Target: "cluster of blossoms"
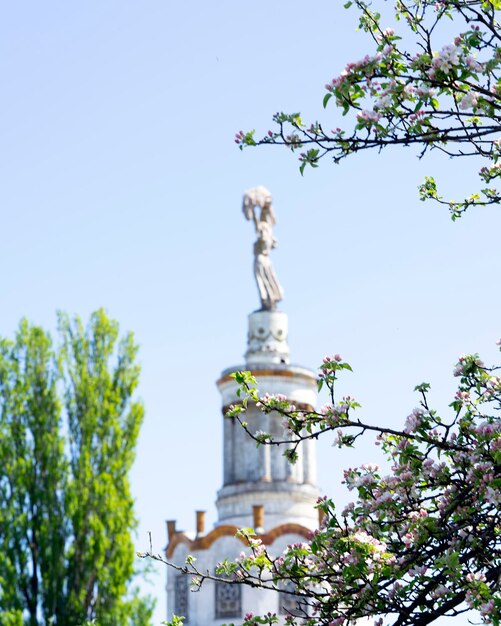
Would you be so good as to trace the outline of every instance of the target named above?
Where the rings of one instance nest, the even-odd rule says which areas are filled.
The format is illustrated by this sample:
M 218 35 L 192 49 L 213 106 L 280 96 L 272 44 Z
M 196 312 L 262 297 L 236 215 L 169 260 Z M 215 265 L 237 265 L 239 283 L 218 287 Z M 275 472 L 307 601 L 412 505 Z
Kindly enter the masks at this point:
M 343 106 L 347 99 L 360 100 L 365 96 L 371 96 L 374 108 L 361 108 L 356 115 L 359 128 L 371 128 L 383 119 L 383 111 L 393 118 L 396 114 L 414 124 L 419 121 L 419 126 L 415 126 L 416 131 L 420 132 L 423 120 L 432 118 L 435 107 L 434 103 L 439 91 L 434 85 L 449 76 L 455 76 L 461 67 L 467 68 L 473 78 L 483 70 L 483 64 L 466 52 L 463 39 L 459 38 L 452 44 L 447 45 L 431 56 L 427 53 L 418 54 L 413 58 L 412 67 L 417 73 L 411 77 L 402 69 L 402 74 L 395 70 L 402 58 L 397 49 L 389 43 L 394 37 L 393 29 L 387 29 L 377 38 L 380 42 L 379 51 L 374 57 L 368 55 L 358 62 L 348 64 L 342 74 L 326 86 L 327 91 L 335 95 L 337 104 Z M 471 84 L 466 85 L 459 90 L 458 106 L 461 110 L 474 109 L 479 105 L 481 91 L 472 88 Z M 405 111 L 405 100 L 431 104 L 430 110 Z M 413 126 L 407 126 L 409 131 Z
M 486 394 L 490 394 L 492 395 L 500 391 L 501 391 L 501 377 L 499 376 L 490 376 L 487 381 L 486 386 Z
M 473 372 L 473 373 L 477 372 L 479 368 L 484 368 L 484 364 L 482 360 L 479 359 L 477 355 L 472 356 L 470 355 L 461 355 L 453 371 L 454 376 L 459 377 L 466 376 Z
M 475 109 L 477 106 L 480 98 L 480 94 L 475 91 L 468 91 L 461 99 L 458 105 L 461 110 Z
M 405 433 L 411 433 L 416 431 L 421 424 L 423 419 L 424 413 L 421 408 L 415 408 L 412 412 L 407 418 L 405 423 L 404 430 Z
M 337 367 L 337 364 L 341 363 L 343 361 L 342 357 L 338 354 L 333 355 L 335 356 L 325 356 L 323 359 L 323 365 L 321 366 L 322 370 L 323 373 L 327 373 L 328 369 L 331 369 Z
M 337 427 L 348 420 L 350 408 L 354 405 L 354 399 L 350 396 L 344 396 L 342 401 L 333 406 L 330 404 L 325 404 L 320 410 L 321 415 L 323 416 L 323 420 L 326 426 L 333 427 Z
M 339 354 L 335 354 L 334 356 L 328 356 L 324 357 L 321 365 L 319 368 L 320 371 L 318 377 L 318 388 L 321 389 L 324 384 L 331 390 L 337 378 L 338 373 L 343 370 L 347 370 L 351 371 L 351 368 L 349 364 L 345 362 Z
M 272 436 L 271 434 L 261 430 L 258 430 L 254 432 L 254 437 L 256 441 L 263 444 L 272 441 Z
M 486 600 L 486 590 L 488 590 L 486 582 L 486 576 L 481 572 L 470 573 L 466 575 L 466 581 L 469 587 L 465 599 L 469 606 L 478 610 L 482 618 L 486 621 L 496 613 L 496 607 L 499 611 L 499 602 L 501 598 L 501 594 L 497 594 L 497 597 L 490 597 Z
M 461 54 L 462 50 L 459 46 L 452 44 L 443 47 L 439 52 L 434 54 L 431 64 L 431 68 L 428 72 L 428 76 L 433 79 L 436 75 L 437 71 L 447 74 L 451 72 L 455 68 L 460 65 Z
M 264 396 L 260 397 L 258 402 L 256 404 L 257 407 L 262 409 L 264 413 L 265 412 L 269 412 L 273 410 L 292 411 L 296 411 L 296 406 L 288 401 L 287 397 L 282 394 L 270 394 L 266 393 Z
M 334 78 L 331 82 L 325 85 L 325 89 L 329 92 L 333 93 L 337 90 L 344 88 L 346 84 L 358 79 L 359 72 L 362 71 L 365 76 L 371 76 L 383 57 L 383 53 L 380 52 L 375 55 L 367 55 L 362 59 L 356 62 L 351 62 L 347 64 L 345 68 L 338 77 Z M 390 47 L 386 51 L 387 53 L 391 52 Z
M 377 111 L 363 110 L 357 114 L 357 120 L 367 127 L 370 127 L 377 123 L 383 116 Z M 382 107 L 388 105 L 385 103 L 379 105 Z
M 480 175 L 485 182 L 490 182 L 495 179 L 501 177 L 501 161 L 497 161 L 488 167 L 486 166 L 480 169 Z

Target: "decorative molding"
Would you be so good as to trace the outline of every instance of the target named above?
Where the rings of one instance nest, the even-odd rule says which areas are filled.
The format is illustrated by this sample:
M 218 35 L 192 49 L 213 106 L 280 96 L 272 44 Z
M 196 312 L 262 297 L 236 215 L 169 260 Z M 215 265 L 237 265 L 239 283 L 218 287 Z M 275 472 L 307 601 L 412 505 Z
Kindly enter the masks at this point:
M 216 540 L 224 536 L 230 536 L 234 537 L 239 529 L 235 526 L 231 525 L 221 525 L 214 529 L 205 536 L 191 539 L 183 532 L 176 533 L 169 542 L 166 548 L 165 553 L 168 559 L 172 558 L 174 551 L 179 544 L 183 544 L 187 545 L 190 552 L 193 551 L 209 549 Z M 265 533 L 256 535 L 265 545 L 271 545 L 277 538 L 286 534 L 296 534 L 308 539 L 311 535 L 312 531 L 306 527 L 296 523 L 286 523 L 278 526 Z M 242 537 L 235 537 L 245 545 L 247 545 L 247 541 Z
M 178 545 L 183 544 L 187 545 L 190 551 L 193 541 L 183 532 L 178 532 L 171 538 L 170 538 L 166 548 L 165 549 L 165 553 L 167 558 L 171 558 L 173 553 L 175 549 Z
M 267 342 L 271 338 L 278 342 L 282 343 L 286 343 L 289 335 L 280 328 L 275 332 L 271 328 L 266 334 L 265 328 L 260 327 L 255 331 L 248 331 L 248 339 L 249 345 L 252 341 L 256 341 L 261 344 Z M 273 349 L 269 347 L 266 349 L 270 350 Z M 254 351 L 259 351 L 257 350 L 251 350 Z
M 238 530 L 238 527 L 231 525 L 221 525 L 210 531 L 207 535 L 198 537 L 194 539 L 190 539 L 185 533 L 177 533 L 168 544 L 166 550 L 166 554 L 167 558 L 171 558 L 176 547 L 182 543 L 187 545 L 190 551 L 208 549 L 218 538 L 225 536 L 230 536 L 235 537 Z M 244 538 L 238 538 L 244 545 L 248 545 Z
M 298 534 L 306 539 L 310 538 L 312 534 L 311 530 L 299 524 L 295 523 L 286 523 L 280 525 L 269 531 L 259 538 L 267 545 L 271 545 L 277 538 L 286 534 Z

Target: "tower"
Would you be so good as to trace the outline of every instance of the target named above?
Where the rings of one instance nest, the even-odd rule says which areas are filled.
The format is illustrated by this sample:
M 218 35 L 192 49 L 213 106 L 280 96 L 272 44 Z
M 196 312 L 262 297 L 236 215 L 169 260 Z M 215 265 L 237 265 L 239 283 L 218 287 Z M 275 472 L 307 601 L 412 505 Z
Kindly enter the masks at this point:
M 249 315 L 245 364 L 228 368 L 223 371 L 217 383 L 222 399 L 223 427 L 223 484 L 217 495 L 216 505 L 218 518 L 212 530 L 206 531 L 203 511 L 196 512 L 196 533 L 177 532 L 174 521 L 168 521 L 168 542 L 166 553 L 168 560 L 182 566 L 188 554 L 195 556 L 198 570 L 213 572 L 217 563 L 227 558 L 235 558 L 246 546 L 236 535 L 238 528 L 252 527 L 271 553 L 280 554 L 287 545 L 304 540 L 318 525 L 317 498 L 315 445 L 312 439 L 300 443 L 297 462 L 292 466 L 283 455 L 283 447 L 256 444 L 234 417 L 225 417 L 230 406 L 241 402 L 232 373 L 242 370 L 250 370 L 257 380 L 260 392 L 283 395 L 299 409 L 312 410 L 316 402 L 316 375 L 308 369 L 291 364 L 288 343 L 288 316 L 275 308 L 284 295 L 269 260 L 269 253 L 276 243 L 271 231 L 275 220 L 270 194 L 263 186 L 247 191 L 244 197 L 244 215 L 254 222 L 257 236 L 254 246 L 254 271 L 262 307 Z M 250 610 L 256 614 L 271 612 L 284 615 L 295 608 L 294 597 L 206 579 L 199 593 L 189 594 L 190 577 L 169 568 L 167 584 L 168 612 L 183 615 L 190 626 L 218 626 L 230 620 L 237 620 Z M 263 431 L 278 439 L 283 437 L 282 417 L 275 412 L 264 413 L 254 404 L 250 403 L 244 416 L 250 432 Z M 260 217 L 255 212 L 256 206 L 261 208 Z

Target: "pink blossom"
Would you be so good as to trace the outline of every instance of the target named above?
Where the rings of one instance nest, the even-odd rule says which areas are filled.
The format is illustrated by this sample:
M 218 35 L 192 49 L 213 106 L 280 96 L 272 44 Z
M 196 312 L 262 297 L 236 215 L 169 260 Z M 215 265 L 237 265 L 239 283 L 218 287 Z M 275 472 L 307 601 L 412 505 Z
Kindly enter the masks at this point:
M 381 119 L 382 115 L 376 111 L 363 110 L 357 114 L 357 120 L 365 122 L 369 125 L 375 124 Z
M 436 89 L 429 86 L 424 83 L 417 87 L 416 88 L 416 95 L 417 95 L 422 98 L 426 99 L 435 97 L 436 93 L 437 93 Z
M 480 572 L 475 572 L 477 573 L 468 573 L 466 576 L 466 581 L 470 583 L 475 582 L 485 582 L 486 578 L 484 574 Z
M 468 403 L 470 400 L 470 395 L 468 392 L 462 391 L 458 391 L 455 397 L 463 403 Z
M 495 603 L 492 597 L 489 601 L 483 604 L 479 607 L 481 617 L 486 617 L 492 613 L 495 607 Z
M 432 69 L 439 70 L 445 73 L 449 73 L 453 67 L 458 66 L 460 62 L 460 48 L 454 45 L 445 45 L 440 52 L 436 53 L 432 61 Z
M 409 416 L 407 417 L 404 428 L 404 432 L 408 433 L 415 432 L 419 427 L 422 421 L 423 415 L 423 410 L 419 408 L 415 408 Z
M 472 108 L 476 108 L 478 103 L 479 97 L 480 97 L 478 93 L 470 90 L 463 97 L 459 102 L 458 106 L 462 110 L 466 110 Z
M 430 594 L 432 598 L 437 599 L 441 597 L 442 597 L 448 593 L 448 589 L 443 585 L 439 585 L 436 589 L 433 590 L 431 594 Z
M 372 463 L 368 463 L 370 464 L 366 464 L 362 465 L 362 469 L 363 469 L 370 472 L 376 472 L 380 470 L 380 466 L 379 465 Z
M 376 109 L 383 109 L 388 107 L 392 105 L 392 99 L 390 95 L 386 94 L 382 96 L 375 102 L 374 107 Z
M 468 67 L 473 71 L 477 72 L 482 70 L 482 64 L 477 61 L 471 56 L 468 55 L 465 59 L 465 62 Z

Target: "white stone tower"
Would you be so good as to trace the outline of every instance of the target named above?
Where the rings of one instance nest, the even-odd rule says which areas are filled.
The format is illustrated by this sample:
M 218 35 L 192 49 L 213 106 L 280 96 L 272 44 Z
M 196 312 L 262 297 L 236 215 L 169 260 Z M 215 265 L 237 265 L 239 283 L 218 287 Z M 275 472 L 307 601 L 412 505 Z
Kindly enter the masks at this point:
M 259 505 L 264 507 L 267 528 L 276 528 L 284 523 L 295 524 L 312 529 L 316 527 L 318 516 L 312 505 L 317 500 L 315 447 L 313 439 L 303 443 L 296 464 L 290 464 L 283 455 L 283 449 L 277 446 L 263 445 L 259 447 L 235 419 L 225 418 L 224 423 L 224 483 L 218 494 L 216 503 L 219 517 L 219 524 L 231 524 L 238 527 L 253 526 L 252 506 Z M 244 369 L 250 370 L 257 380 L 260 392 L 272 394 L 283 394 L 300 409 L 312 410 L 316 401 L 316 378 L 313 372 L 301 367 L 290 365 L 287 337 L 288 333 L 287 314 L 277 311 L 256 311 L 249 316 L 248 348 L 245 365 L 225 370 L 217 384 L 222 396 L 223 412 L 241 400 L 237 395 L 237 385 L 231 376 L 233 372 Z M 269 433 L 276 439 L 283 439 L 282 417 L 274 413 L 264 414 L 255 406 L 250 405 L 245 414 L 245 419 L 251 432 L 260 431 Z
M 276 303 L 282 299 L 282 292 L 268 258 L 258 259 L 263 253 L 262 234 L 267 228 L 261 228 L 264 219 L 274 218 L 270 194 L 263 187 L 246 192 L 244 207 L 250 215 L 248 197 L 252 194 L 251 202 L 256 204 L 256 197 L 264 197 L 260 221 L 254 217 L 258 239 L 255 245 L 255 271 L 262 307 L 249 315 L 248 337 L 245 364 L 225 369 L 217 383 L 222 399 L 223 425 L 223 484 L 217 495 L 216 503 L 218 518 L 212 530 L 206 531 L 203 511 L 196 511 L 196 533 L 178 532 L 174 521 L 167 521 L 168 531 L 167 559 L 182 566 L 188 554 L 195 556 L 198 570 L 213 572 L 217 563 L 226 558 L 235 558 L 245 547 L 241 540 L 235 537 L 238 528 L 252 527 L 271 553 L 279 554 L 287 545 L 305 539 L 318 525 L 318 513 L 315 506 L 319 494 L 316 484 L 315 444 L 311 439 L 299 445 L 297 462 L 292 466 L 285 458 L 281 447 L 265 445 L 259 447 L 234 418 L 224 417 L 229 406 L 241 402 L 232 373 L 241 370 L 250 370 L 257 380 L 259 392 L 284 395 L 300 409 L 312 410 L 316 402 L 316 375 L 308 369 L 290 364 L 287 314 L 276 310 Z M 296 607 L 293 597 L 254 589 L 240 585 L 232 585 L 206 580 L 198 593 L 189 593 L 190 577 L 169 568 L 167 584 L 168 614 L 184 615 L 189 626 L 213 626 L 240 619 L 249 611 L 258 614 L 272 612 L 285 615 Z M 273 413 L 265 414 L 250 403 L 244 417 L 251 432 L 261 430 L 281 439 L 283 434 L 282 417 Z M 271 227 L 264 235 L 271 236 Z

